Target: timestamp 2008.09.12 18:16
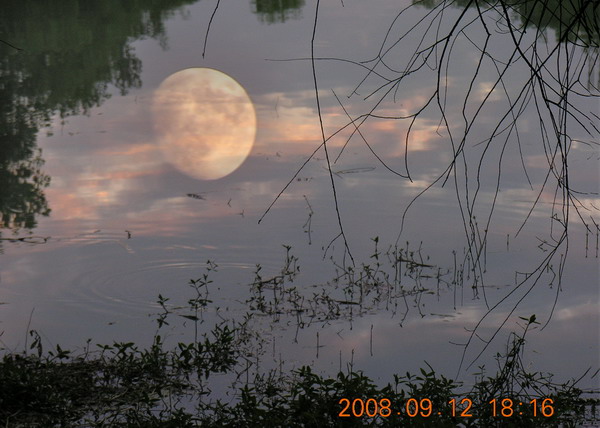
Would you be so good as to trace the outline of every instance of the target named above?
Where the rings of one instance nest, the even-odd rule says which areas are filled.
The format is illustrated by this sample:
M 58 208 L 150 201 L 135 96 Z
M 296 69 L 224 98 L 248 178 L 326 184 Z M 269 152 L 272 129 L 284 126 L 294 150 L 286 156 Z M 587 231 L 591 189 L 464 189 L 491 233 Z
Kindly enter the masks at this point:
M 425 398 L 418 400 L 412 397 L 399 406 L 394 406 L 391 399 L 385 398 L 377 399 L 371 398 L 365 399 L 359 398 L 351 399 L 342 397 L 339 401 L 341 409 L 338 415 L 340 418 L 351 417 L 379 417 L 386 418 L 395 414 L 399 415 L 403 413 L 410 418 L 421 417 L 425 418 L 443 414 L 442 410 L 437 411 L 434 407 L 432 400 Z M 548 418 L 555 414 L 554 401 L 550 398 L 532 399 L 527 402 L 517 402 L 509 398 L 493 399 L 488 402 L 489 408 L 493 417 L 501 417 L 508 418 L 518 415 L 527 414 L 531 416 Z M 464 398 L 459 401 L 455 399 L 448 400 L 448 405 L 444 412 L 449 412 L 452 417 L 473 417 L 472 408 L 472 399 Z

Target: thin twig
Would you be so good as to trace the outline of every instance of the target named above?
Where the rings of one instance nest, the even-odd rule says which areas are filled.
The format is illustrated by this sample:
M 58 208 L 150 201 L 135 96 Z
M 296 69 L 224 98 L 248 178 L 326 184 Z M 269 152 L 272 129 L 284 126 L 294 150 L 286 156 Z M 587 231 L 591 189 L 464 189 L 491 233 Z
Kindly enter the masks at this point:
M 203 48 L 202 56 L 204 59 L 206 50 L 208 36 L 214 17 L 220 4 L 220 0 L 217 0 L 217 2 L 209 21 L 206 32 L 205 37 Z

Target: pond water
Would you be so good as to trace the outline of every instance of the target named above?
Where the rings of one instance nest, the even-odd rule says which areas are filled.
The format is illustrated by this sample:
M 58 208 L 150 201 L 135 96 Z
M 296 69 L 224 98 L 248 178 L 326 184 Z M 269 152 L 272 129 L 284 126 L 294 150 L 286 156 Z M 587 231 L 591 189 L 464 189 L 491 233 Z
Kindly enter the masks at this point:
M 128 9 L 78 8 L 78 2 L 60 2 L 61 7 L 33 5 L 29 16 L 7 7 L 3 39 L 22 51 L 3 44 L 1 82 L 3 118 L 0 189 L 3 219 L 0 261 L 0 342 L 5 350 L 22 351 L 29 328 L 38 330 L 49 348 L 58 342 L 64 348 L 122 340 L 148 343 L 153 336 L 159 294 L 180 305 L 191 297 L 188 280 L 202 277 L 213 261 L 219 267 L 210 271 L 210 302 L 203 312 L 207 325 L 224 318 L 241 319 L 248 310 L 257 314 L 254 327 L 267 342 L 260 357 L 265 368 L 284 363 L 289 369 L 306 364 L 331 375 L 349 362 L 385 383 L 393 374 L 416 370 L 426 362 L 446 376 L 456 376 L 471 329 L 483 318 L 476 335 L 493 340 L 487 350 L 476 336 L 471 342 L 459 378 L 469 381 L 481 364 L 494 368 L 494 354 L 504 350 L 511 331 L 522 332 L 523 318 L 535 314 L 541 324 L 528 333 L 525 360 L 536 370 L 554 372 L 560 381 L 598 369 L 600 361 L 598 230 L 599 186 L 598 133 L 586 134 L 581 125 L 569 117 L 569 184 L 581 215 L 570 205 L 568 237 L 548 261 L 544 261 L 562 232 L 566 209 L 548 160 L 556 154 L 550 129 L 539 127 L 546 114 L 534 101 L 513 111 L 519 132 L 502 130 L 488 147 L 485 142 L 507 110 L 506 94 L 515 99 L 531 73 L 521 62 L 514 65 L 503 80 L 506 87 L 494 86 L 502 62 L 479 61 L 486 33 L 480 25 L 471 27 L 453 44 L 449 63 L 443 63 L 441 98 L 449 125 L 445 126 L 433 103 L 412 125 L 408 147 L 405 142 L 411 120 L 389 119 L 417 112 L 436 89 L 435 57 L 413 56 L 421 41 L 418 30 L 394 43 L 434 5 L 413 7 L 395 20 L 401 6 L 395 1 L 365 2 L 321 2 L 313 46 L 321 116 L 329 153 L 324 153 L 310 57 L 315 3 L 221 2 L 169 1 Z M 218 70 L 239 84 L 253 104 L 242 115 L 233 100 L 222 115 L 222 82 L 214 81 L 178 90 L 192 94 L 189 103 L 157 109 L 157 89 L 170 75 L 190 67 Z M 263 280 L 279 275 L 287 256 L 301 268 L 279 296 L 269 282 L 262 283 L 269 308 L 260 310 L 255 278 L 258 263 Z M 359 273 L 365 263 L 390 274 L 388 284 L 348 287 L 348 277 L 333 281 L 353 260 Z M 508 61 L 514 48 L 507 33 L 498 28 L 487 49 L 497 58 Z M 466 121 L 485 99 L 452 172 L 443 180 Z M 598 98 L 572 96 L 570 110 L 577 108 L 598 124 Z M 424 65 L 394 88 L 388 83 L 411 62 Z M 446 30 L 462 9 L 446 8 L 440 31 Z M 173 326 L 168 334 L 176 339 L 191 334 L 188 326 Z M 249 118 L 240 132 L 238 118 L 254 108 L 256 127 Z M 598 84 L 597 62 L 581 80 Z M 391 248 L 405 260 L 394 266 L 385 253 Z M 349 120 L 375 114 L 360 126 L 360 135 Z M 547 68 L 565 69 L 562 55 Z M 544 33 L 552 47 L 556 37 L 551 28 Z M 569 54 L 581 59 L 583 49 L 570 47 Z M 597 379 L 584 379 L 582 386 L 597 386 Z M 221 134 L 234 141 L 227 152 Z M 221 161 L 225 166 L 216 173 L 210 168 Z M 345 250 L 340 221 L 351 253 Z M 470 89 L 469 103 L 463 108 L 464 94 Z M 478 264 L 474 264 L 478 247 L 483 250 Z M 411 204 L 414 198 L 431 184 L 431 188 Z M 479 62 L 479 77 L 470 82 Z

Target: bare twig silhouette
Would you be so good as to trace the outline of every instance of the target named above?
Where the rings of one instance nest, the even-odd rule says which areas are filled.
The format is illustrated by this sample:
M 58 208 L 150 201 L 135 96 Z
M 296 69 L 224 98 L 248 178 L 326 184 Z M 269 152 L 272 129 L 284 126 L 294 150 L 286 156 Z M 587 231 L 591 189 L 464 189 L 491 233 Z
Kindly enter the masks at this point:
M 346 251 L 350 250 L 342 224 L 327 141 L 349 126 L 352 133 L 333 162 L 339 159 L 351 138 L 357 135 L 384 167 L 400 179 L 413 181 L 415 175 L 410 168 L 410 148 L 418 121 L 436 114 L 438 122 L 437 134 L 447 138 L 450 160 L 407 204 L 400 217 L 398 243 L 402 237 L 408 212 L 418 199 L 431 189 L 452 184 L 463 225 L 466 247 L 463 264 L 475 299 L 482 298 L 488 310 L 471 332 L 464 349 L 462 365 L 476 337 L 483 342 L 482 348 L 475 359 L 482 355 L 512 315 L 539 284 L 555 285 L 554 302 L 543 328 L 549 323 L 556 305 L 569 249 L 569 228 L 574 213 L 589 233 L 596 233 L 598 208 L 585 195 L 591 194 L 572 187 L 569 166 L 570 152 L 575 142 L 597 147 L 600 119 L 597 113 L 587 110 L 586 98 L 600 98 L 600 76 L 597 83 L 592 73 L 600 65 L 600 25 L 598 19 L 599 4 L 591 0 L 564 3 L 552 0 L 420 0 L 399 11 L 384 32 L 383 40 L 374 57 L 363 61 L 315 56 L 314 45 L 319 12 L 317 0 L 311 46 L 311 57 L 294 60 L 311 60 L 322 142 L 309 159 L 320 149 L 324 148 L 336 209 L 340 236 L 344 239 Z M 547 215 L 551 220 L 550 237 L 544 240 L 544 254 L 529 271 L 505 296 L 494 302 L 485 293 L 485 266 L 487 242 L 499 201 L 499 196 L 507 177 L 507 154 L 514 150 L 518 156 L 524 187 L 534 193 L 533 201 L 514 235 L 520 235 L 534 211 L 548 208 Z M 317 61 L 337 61 L 364 70 L 364 75 L 350 92 L 349 98 L 356 100 L 363 88 L 373 88 L 354 103 L 370 102 L 364 113 L 353 117 L 334 91 L 333 95 L 348 122 L 329 137 L 325 136 L 315 65 Z M 407 125 L 404 141 L 404 172 L 397 171 L 376 151 L 361 128 L 373 120 L 405 121 Z M 410 86 L 410 78 L 416 75 L 432 77 L 431 89 L 411 112 L 394 115 L 389 113 L 389 105 L 395 103 L 399 92 Z M 545 174 L 533 176 L 525 157 L 523 142 L 526 116 L 539 118 L 539 129 L 529 130 L 528 146 L 539 142 L 536 151 L 546 159 Z M 467 79 L 458 97 L 451 76 L 455 50 L 466 46 L 478 56 L 477 60 L 460 66 L 460 76 Z M 491 313 L 509 301 L 514 304 L 488 338 L 481 337 L 480 328 Z M 401 19 L 408 10 L 423 6 L 430 9 L 408 28 Z M 486 128 L 487 136 L 476 138 L 487 118 L 494 100 L 494 123 Z M 495 49 L 499 39 L 510 49 Z M 576 139 L 573 133 L 584 134 L 584 138 Z M 399 67 L 397 58 L 403 58 L 404 64 Z M 405 55 L 409 44 L 413 54 Z M 552 41 L 549 32 L 556 34 Z

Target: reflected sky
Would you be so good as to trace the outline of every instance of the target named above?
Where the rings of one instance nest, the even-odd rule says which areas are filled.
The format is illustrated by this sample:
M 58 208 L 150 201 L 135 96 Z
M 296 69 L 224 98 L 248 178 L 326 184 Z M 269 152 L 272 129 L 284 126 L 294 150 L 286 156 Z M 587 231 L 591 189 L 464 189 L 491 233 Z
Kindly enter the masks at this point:
M 41 129 L 37 141 L 45 159 L 44 172 L 53 178 L 45 193 L 52 215 L 39 219 L 34 235 L 52 238 L 45 244 L 3 241 L 0 260 L 3 344 L 19 348 L 33 308 L 32 324 L 52 342 L 77 347 L 89 336 L 98 342 L 138 337 L 159 294 L 182 297 L 188 280 L 202 273 L 207 258 L 222 266 L 214 281 L 222 288 L 214 293 L 219 305 L 240 314 L 257 262 L 271 275 L 279 271 L 285 254 L 281 244 L 290 244 L 303 270 L 297 285 L 327 287 L 336 270 L 328 255 L 341 259 L 344 248 L 339 240 L 325 250 L 338 233 L 329 174 L 322 149 L 292 178 L 321 142 L 310 63 L 309 57 L 313 10 L 304 7 L 304 18 L 264 26 L 242 4 L 223 2 L 210 33 L 207 55 L 202 57 L 204 31 L 213 8 L 208 2 L 198 2 L 165 22 L 169 50 L 163 50 L 155 39 L 132 43 L 142 63 L 141 86 L 122 97 L 114 87 L 112 97 L 85 115 L 53 119 L 51 128 Z M 407 147 L 408 121 L 371 118 L 360 127 L 370 147 L 347 124 L 376 102 L 366 97 L 382 84 L 374 77 L 353 93 L 366 73 L 363 67 L 322 59 L 317 66 L 325 134 L 334 136 L 328 142 L 342 219 L 355 259 L 372 263 L 373 237 L 379 236 L 382 248 L 396 242 L 408 202 L 441 175 L 453 156 L 452 148 L 435 112 L 426 112 L 413 125 Z M 316 324 L 296 335 L 294 329 L 273 328 L 279 353 L 298 365 L 310 363 L 325 370 L 337 370 L 339 359 L 353 362 L 380 377 L 421 367 L 424 360 L 452 377 L 461 358 L 461 348 L 448 342 L 462 343 L 487 309 L 466 285 L 408 301 L 409 314 L 403 322 L 402 311 L 385 309 L 353 319 Z M 532 105 L 520 113 L 520 148 L 494 146 L 483 164 L 476 215 L 483 223 L 489 214 L 499 171 L 497 157 L 503 155 L 500 190 L 488 234 L 485 281 L 488 300 L 494 305 L 515 287 L 516 277 L 544 259 L 552 235 L 554 188 L 540 190 L 548 169 L 547 158 L 538 142 L 539 119 Z M 164 156 L 163 140 L 173 119 L 157 112 L 155 95 L 165 77 L 188 67 L 207 67 L 221 71 L 237 81 L 255 104 L 257 130 L 253 145 L 240 144 L 237 161 L 201 175 L 189 171 L 184 161 Z M 573 219 L 566 270 L 551 325 L 530 335 L 532 359 L 540 368 L 566 377 L 580 375 L 588 366 L 598 367 L 598 284 L 597 236 Z M 464 261 L 465 233 L 452 182 L 436 185 L 406 212 L 400 245 L 421 248 L 431 263 L 446 269 Z M 320 57 L 371 59 L 385 36 L 380 23 L 395 15 L 398 3 L 387 1 L 376 5 L 349 2 L 324 5 L 315 50 Z M 571 150 L 571 187 L 586 193 L 578 198 L 597 222 L 599 176 L 598 151 L 580 129 L 575 128 Z M 415 74 L 410 84 L 378 106 L 379 115 L 407 116 L 423 105 L 432 86 L 432 71 Z M 508 318 L 503 333 L 517 328 L 518 317 L 534 314 L 544 321 L 549 317 L 559 286 L 548 271 L 517 311 Z M 479 54 L 465 45 L 456 47 L 448 94 L 450 131 L 464 128 L 461 105 L 452 101 L 470 79 L 461 73 L 460 64 L 477 64 Z M 477 162 L 485 146 L 481 143 L 506 107 L 504 94 L 492 92 L 468 143 L 467 162 Z M 486 336 L 502 323 L 525 290 L 517 292 L 485 320 L 481 333 Z M 474 99 L 482 100 L 493 86 L 494 70 L 490 67 L 473 89 Z M 292 182 L 261 223 L 256 223 L 291 178 Z M 252 123 L 255 111 L 230 114 Z M 180 156 L 195 164 L 206 162 L 182 150 Z M 408 23 L 425 11 L 414 8 L 405 18 Z M 581 100 L 582 108 L 592 110 L 595 100 Z M 407 173 L 408 164 L 412 182 L 390 172 Z M 234 132 L 230 138 L 240 141 L 248 137 Z M 479 343 L 467 357 L 474 357 L 481 348 Z M 316 332 L 323 347 L 316 353 Z M 530 214 L 530 207 L 539 195 L 538 205 Z M 374 350 L 369 349 L 372 325 Z M 493 362 L 490 351 L 482 361 Z M 525 75 L 517 68 L 515 80 Z M 494 351 L 503 349 L 500 338 Z M 220 127 L 237 126 L 236 120 Z M 384 166 L 370 150 L 386 161 Z M 529 214 L 528 223 L 517 233 Z

